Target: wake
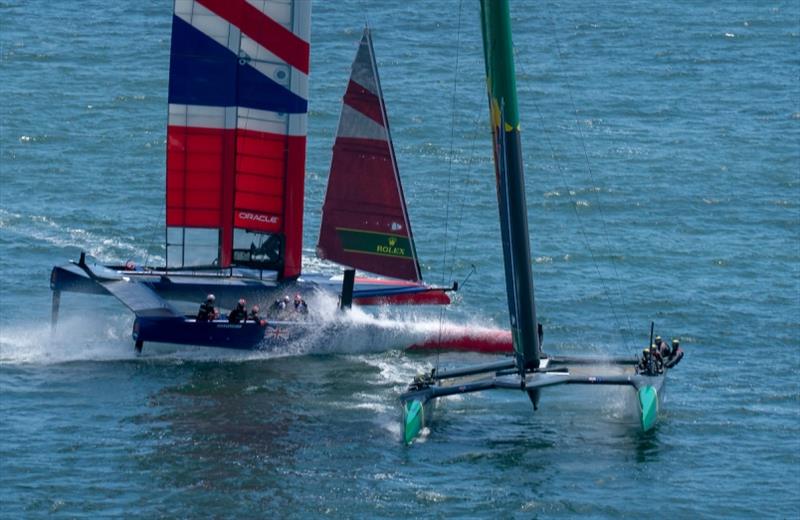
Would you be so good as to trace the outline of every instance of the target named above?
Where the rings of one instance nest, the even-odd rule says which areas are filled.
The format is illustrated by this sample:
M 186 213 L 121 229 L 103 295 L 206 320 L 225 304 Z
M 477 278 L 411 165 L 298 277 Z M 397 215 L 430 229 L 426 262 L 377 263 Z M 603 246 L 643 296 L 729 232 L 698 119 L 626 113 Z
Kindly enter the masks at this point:
M 336 296 L 319 292 L 307 298 L 309 306 L 309 329 L 302 337 L 258 351 L 244 351 L 208 347 L 147 343 L 141 356 L 135 355 L 131 333 L 134 316 L 124 313 L 96 317 L 92 315 L 76 316 L 64 315 L 58 324 L 56 332 L 52 335 L 49 322 L 20 323 L 0 330 L 0 364 L 50 364 L 83 361 L 116 361 L 142 359 L 147 360 L 164 359 L 204 361 L 243 361 L 291 356 L 337 354 L 368 354 L 407 349 L 413 345 L 432 344 L 468 333 L 480 335 L 503 334 L 501 330 L 482 324 L 487 321 L 479 318 L 468 318 L 462 322 L 440 320 L 438 308 L 423 309 L 410 307 L 372 308 L 373 313 L 357 307 L 343 313 L 338 309 Z

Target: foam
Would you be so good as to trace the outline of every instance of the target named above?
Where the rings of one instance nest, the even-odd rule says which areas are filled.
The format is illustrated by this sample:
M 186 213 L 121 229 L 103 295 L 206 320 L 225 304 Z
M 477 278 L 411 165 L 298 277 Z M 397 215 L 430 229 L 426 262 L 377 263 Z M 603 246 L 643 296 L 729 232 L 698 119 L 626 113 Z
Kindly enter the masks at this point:
M 358 307 L 344 313 L 339 310 L 337 296 L 319 291 L 308 296 L 309 318 L 315 325 L 308 334 L 281 347 L 262 351 L 233 350 L 229 349 L 148 343 L 140 358 L 185 361 L 210 361 L 243 362 L 291 356 L 330 354 L 365 356 L 366 362 L 379 368 L 381 380 L 396 384 L 405 383 L 418 372 L 430 370 L 424 362 L 396 359 L 403 354 L 385 354 L 387 351 L 398 351 L 416 343 L 451 333 L 463 332 L 465 325 L 440 320 L 437 315 L 418 313 L 408 306 L 401 310 L 380 308 L 376 316 Z M 55 335 L 51 335 L 49 322 L 20 323 L 0 330 L 0 364 L 29 363 L 60 363 L 76 361 L 109 361 L 137 359 L 131 337 L 133 316 L 126 313 L 111 315 L 106 313 L 100 316 L 62 316 Z M 494 329 L 477 326 L 471 330 L 490 331 Z M 368 355 L 384 353 L 381 357 Z M 401 316 L 402 310 L 409 311 Z

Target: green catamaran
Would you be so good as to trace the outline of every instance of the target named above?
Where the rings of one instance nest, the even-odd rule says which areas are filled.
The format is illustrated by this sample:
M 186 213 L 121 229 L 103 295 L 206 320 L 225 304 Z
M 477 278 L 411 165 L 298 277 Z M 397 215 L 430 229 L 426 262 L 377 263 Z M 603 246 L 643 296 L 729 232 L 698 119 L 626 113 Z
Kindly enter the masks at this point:
M 481 23 L 493 144 L 496 181 L 508 303 L 514 353 L 513 359 L 452 370 L 438 370 L 416 377 L 401 398 L 403 408 L 404 442 L 410 443 L 417 437 L 430 419 L 431 401 L 446 396 L 495 389 L 508 389 L 526 392 L 537 410 L 541 388 L 567 384 L 610 385 L 626 385 L 637 391 L 642 430 L 650 430 L 656 421 L 667 369 L 677 363 L 678 349 L 663 354 L 651 346 L 642 357 L 599 359 L 547 355 L 541 350 L 542 330 L 536 318 L 520 135 L 520 122 L 516 92 L 515 71 L 508 0 L 481 0 Z M 624 368 L 622 374 L 603 375 L 610 365 Z M 582 365 L 581 375 L 571 373 L 569 368 Z M 597 375 L 585 375 L 587 367 Z

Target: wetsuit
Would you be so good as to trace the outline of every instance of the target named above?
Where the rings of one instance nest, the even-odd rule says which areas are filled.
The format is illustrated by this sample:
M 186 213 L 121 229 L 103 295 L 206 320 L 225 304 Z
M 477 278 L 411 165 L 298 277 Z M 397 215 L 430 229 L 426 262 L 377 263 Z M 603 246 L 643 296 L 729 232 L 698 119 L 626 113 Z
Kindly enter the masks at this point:
M 662 340 L 656 344 L 657 350 L 660 355 L 662 359 L 666 359 L 670 354 L 670 347 L 668 343 Z
M 665 364 L 666 368 L 672 368 L 680 362 L 684 355 L 684 353 L 680 347 L 677 347 L 672 353 L 667 360 Z
M 228 318 L 228 322 L 232 324 L 237 324 L 245 321 L 247 317 L 247 313 L 244 307 L 240 305 L 236 305 L 238 306 L 232 310 L 229 314 Z
M 268 312 L 269 317 L 276 319 L 280 319 L 284 313 L 286 308 L 286 302 L 283 300 L 275 300 L 271 306 Z
M 197 317 L 197 321 L 212 321 L 216 314 L 213 303 L 208 300 L 200 305 Z

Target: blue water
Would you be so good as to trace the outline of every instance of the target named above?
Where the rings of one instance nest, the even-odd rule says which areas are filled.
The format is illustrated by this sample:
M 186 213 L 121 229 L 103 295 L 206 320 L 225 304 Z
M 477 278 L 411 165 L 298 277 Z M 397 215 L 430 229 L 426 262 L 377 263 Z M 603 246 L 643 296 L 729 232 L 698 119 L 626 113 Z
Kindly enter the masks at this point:
M 84 250 L 106 261 L 163 259 L 164 147 L 171 2 L 0 0 L 0 463 L 0 511 L 4 517 L 362 517 L 544 517 L 798 518 L 800 510 L 800 10 L 798 2 L 600 2 L 515 2 L 512 6 L 537 303 L 549 353 L 629 354 L 645 344 L 650 319 L 662 334 L 681 337 L 687 356 L 669 378 L 665 412 L 653 433 L 639 434 L 624 392 L 617 389 L 551 389 L 534 415 L 526 396 L 499 392 L 448 400 L 438 408 L 430 433 L 411 449 L 400 445 L 398 396 L 415 372 L 435 366 L 488 360 L 481 355 L 420 356 L 397 351 L 362 353 L 342 337 L 335 353 L 284 356 L 231 354 L 186 348 L 155 348 L 133 356 L 129 313 L 112 299 L 64 295 L 60 337 L 49 338 L 49 269 Z M 472 2 L 341 2 L 315 2 L 304 254 L 308 270 L 333 269 L 314 260 L 313 252 L 340 101 L 363 22 L 371 23 L 400 168 L 426 280 L 447 283 L 476 269 L 456 303 L 444 313 L 444 321 L 503 328 L 507 321 L 476 4 Z M 437 326 L 437 312 L 410 317 L 407 328 Z

